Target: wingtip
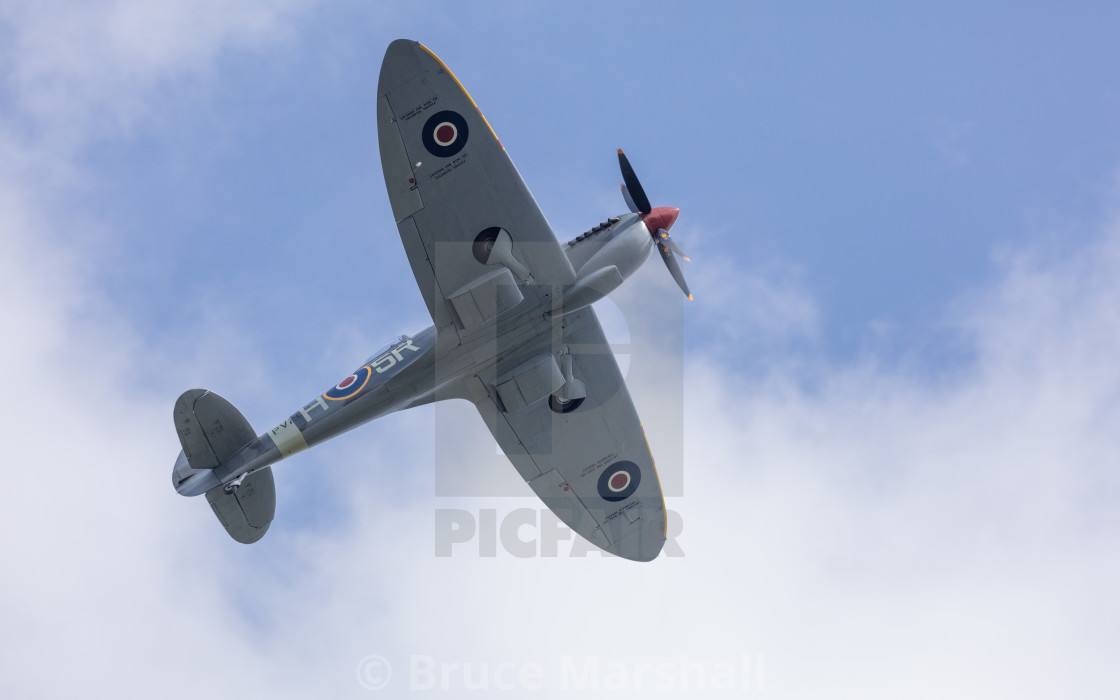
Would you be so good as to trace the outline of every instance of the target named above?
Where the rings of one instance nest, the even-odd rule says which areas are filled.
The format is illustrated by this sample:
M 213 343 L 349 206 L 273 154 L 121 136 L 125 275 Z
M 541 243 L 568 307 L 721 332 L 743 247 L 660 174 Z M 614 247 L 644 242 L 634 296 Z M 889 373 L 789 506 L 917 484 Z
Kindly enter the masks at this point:
M 689 294 L 687 298 L 688 298 L 689 301 L 692 301 L 693 299 L 693 295 Z
M 617 152 L 619 156 L 620 155 L 624 155 L 623 151 L 620 147 Z

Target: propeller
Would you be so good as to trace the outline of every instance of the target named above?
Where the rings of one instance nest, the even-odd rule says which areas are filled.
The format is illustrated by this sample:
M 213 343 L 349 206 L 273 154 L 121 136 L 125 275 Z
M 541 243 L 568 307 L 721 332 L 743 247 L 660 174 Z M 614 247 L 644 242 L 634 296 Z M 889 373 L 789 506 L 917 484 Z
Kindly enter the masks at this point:
M 653 208 L 633 169 L 623 151 L 619 148 L 618 155 L 623 181 L 621 188 L 622 195 L 631 211 L 640 215 L 650 233 L 665 264 L 673 278 L 689 300 L 693 298 L 684 279 L 677 256 L 689 260 L 680 247 L 669 235 L 669 231 L 679 215 L 679 209 L 672 207 L 663 207 Z

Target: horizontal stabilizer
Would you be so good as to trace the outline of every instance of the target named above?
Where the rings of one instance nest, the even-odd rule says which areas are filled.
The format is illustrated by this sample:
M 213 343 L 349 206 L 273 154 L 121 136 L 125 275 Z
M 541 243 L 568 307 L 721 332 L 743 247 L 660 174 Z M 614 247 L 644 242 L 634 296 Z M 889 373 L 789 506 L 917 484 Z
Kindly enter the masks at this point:
M 249 423 L 235 407 L 219 395 L 204 389 L 192 389 L 182 394 L 176 402 L 174 409 L 174 420 L 183 451 L 192 470 L 215 469 L 257 437 Z
M 273 474 L 270 467 L 266 467 L 245 476 L 238 487 L 218 486 L 206 492 L 206 498 L 219 520 L 233 539 L 244 544 L 251 544 L 262 538 L 267 531 L 275 513 L 276 498 Z

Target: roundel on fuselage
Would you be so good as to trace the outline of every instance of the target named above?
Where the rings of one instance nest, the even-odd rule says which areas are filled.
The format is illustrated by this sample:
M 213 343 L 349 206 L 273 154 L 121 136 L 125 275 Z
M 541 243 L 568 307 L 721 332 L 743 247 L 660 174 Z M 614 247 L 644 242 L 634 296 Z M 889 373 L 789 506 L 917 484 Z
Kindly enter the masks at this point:
M 370 378 L 371 372 L 369 366 L 364 366 L 353 374 L 347 377 L 323 394 L 324 398 L 337 401 L 347 399 L 359 393 L 364 387 Z

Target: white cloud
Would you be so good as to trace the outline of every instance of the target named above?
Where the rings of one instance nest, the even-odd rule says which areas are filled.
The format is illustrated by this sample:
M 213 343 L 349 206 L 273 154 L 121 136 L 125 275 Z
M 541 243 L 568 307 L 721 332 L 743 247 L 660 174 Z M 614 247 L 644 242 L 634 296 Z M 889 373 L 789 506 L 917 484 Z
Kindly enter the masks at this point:
M 947 380 L 933 379 L 941 373 L 892 372 L 870 365 L 834 372 L 815 394 L 747 385 L 715 368 L 689 379 L 708 406 L 739 406 L 724 413 L 707 412 L 689 429 L 689 503 L 707 499 L 691 489 L 700 465 L 734 463 L 742 474 L 732 487 L 744 494 L 744 551 L 762 555 L 742 568 L 743 576 L 777 576 L 789 591 L 768 591 L 765 599 L 777 594 L 791 637 L 777 646 L 803 655 L 790 664 L 795 687 L 838 695 L 960 694 L 981 696 L 1014 688 L 1016 695 L 1044 694 L 1072 684 L 1092 695 L 1107 685 L 1097 651 L 1113 641 L 1095 617 L 1115 620 L 1118 610 L 1107 594 L 1117 583 L 1118 569 L 1109 555 L 1120 537 L 1116 513 L 1120 372 L 1114 359 L 1120 349 L 1118 231 L 1114 225 L 1098 242 L 1061 263 L 1020 256 L 1007 263 L 1004 278 L 990 290 L 959 301 L 966 318 L 961 329 L 974 344 L 976 362 Z M 707 536 L 692 527 L 693 548 Z M 697 434 L 709 438 L 709 445 L 696 445 Z M 815 667 L 829 658 L 827 674 Z
M 31 120 L 34 130 L 61 131 L 53 136 L 68 141 L 133 128 L 150 110 L 154 91 L 173 82 L 205 75 L 224 51 L 258 48 L 290 35 L 290 25 L 311 2 L 307 0 L 260 1 L 235 3 L 170 1 L 151 3 L 128 0 L 94 3 L 59 0 L 44 2 L 8 2 L 0 12 L 0 19 L 12 39 L 5 56 L 8 66 L 6 86 L 23 116 Z
M 334 448 L 353 521 L 352 530 L 307 536 L 289 562 L 292 578 L 274 592 L 270 616 L 295 647 L 285 659 L 340 694 L 362 694 L 353 675 L 359 659 L 376 652 L 397 665 L 397 683 L 406 683 L 409 654 L 460 664 L 541 664 L 555 686 L 565 657 L 575 663 L 681 663 L 682 655 L 708 669 L 741 655 L 764 660 L 766 694 L 778 697 L 987 696 L 1001 692 L 1041 698 L 1071 687 L 1092 698 L 1108 686 L 1101 650 L 1109 648 L 1117 607 L 1109 600 L 1118 578 L 1114 466 L 1120 453 L 1115 433 L 1120 372 L 1108 361 L 1120 340 L 1111 310 L 1117 293 L 1116 236 L 1109 232 L 1097 245 L 1060 264 L 1015 261 L 994 288 L 959 302 L 971 312 L 962 330 L 976 345 L 976 362 L 944 385 L 924 374 L 865 365 L 834 371 L 810 394 L 793 381 L 744 379 L 720 359 L 689 357 L 686 496 L 668 503 L 684 516 L 683 559 L 665 557 L 646 567 L 595 556 L 551 559 L 479 558 L 473 542 L 449 559 L 432 558 L 432 507 L 497 508 L 498 519 L 515 508 L 535 507 L 533 500 L 427 500 L 424 482 L 395 505 L 381 498 L 386 470 L 430 470 L 431 453 L 407 456 L 430 438 L 425 411 L 368 428 Z M 640 687 L 631 675 L 622 696 L 657 696 L 662 689 L 648 677 Z M 635 333 L 635 352 L 656 348 L 652 338 Z M 451 688 L 463 688 L 462 678 L 451 671 Z M 657 411 L 646 396 L 638 405 Z

